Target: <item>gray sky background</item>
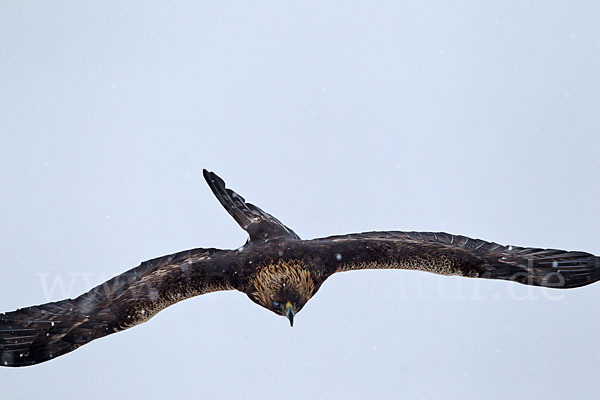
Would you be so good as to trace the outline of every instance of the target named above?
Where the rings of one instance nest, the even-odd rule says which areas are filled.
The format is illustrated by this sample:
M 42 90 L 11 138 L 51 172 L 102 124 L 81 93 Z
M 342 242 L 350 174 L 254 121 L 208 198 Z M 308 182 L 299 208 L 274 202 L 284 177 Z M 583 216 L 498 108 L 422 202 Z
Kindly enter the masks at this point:
M 202 167 L 215 170 L 240 194 L 282 220 L 304 238 L 372 230 L 446 231 L 509 244 L 582 250 L 599 254 L 600 142 L 600 3 L 593 1 L 324 2 L 320 1 L 240 2 L 3 2 L 0 12 L 0 311 L 71 297 L 150 258 L 193 247 L 237 248 L 247 238 L 214 198 L 202 178 Z M 146 324 L 92 343 L 54 361 L 29 368 L 0 370 L 2 398 L 200 398 L 393 398 L 595 398 L 600 360 L 600 284 L 569 291 L 548 291 L 502 282 L 451 278 L 406 271 L 363 271 L 336 275 L 328 280 L 299 316 L 294 327 L 235 292 L 205 295 L 173 306 Z

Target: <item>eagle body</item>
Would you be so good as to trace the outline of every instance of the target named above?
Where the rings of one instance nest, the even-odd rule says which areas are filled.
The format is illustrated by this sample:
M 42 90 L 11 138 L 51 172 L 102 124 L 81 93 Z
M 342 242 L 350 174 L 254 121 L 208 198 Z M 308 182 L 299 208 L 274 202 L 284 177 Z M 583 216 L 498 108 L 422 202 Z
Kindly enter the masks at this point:
M 205 170 L 204 176 L 214 194 L 228 212 L 249 235 L 247 243 L 235 250 L 197 248 L 149 260 L 101 284 L 78 297 L 24 308 L 0 314 L 0 365 L 14 367 L 31 365 L 50 360 L 101 337 L 130 328 L 148 320 L 164 308 L 185 299 L 216 291 L 235 290 L 243 292 L 255 303 L 279 315 L 284 316 L 293 324 L 294 317 L 315 294 L 326 279 L 334 273 L 364 269 L 404 269 L 475 278 L 500 279 L 529 285 L 562 289 L 580 287 L 600 280 L 600 257 L 583 252 L 511 246 L 440 232 L 367 232 L 303 240 L 292 230 L 273 217 L 228 188 L 218 176 Z

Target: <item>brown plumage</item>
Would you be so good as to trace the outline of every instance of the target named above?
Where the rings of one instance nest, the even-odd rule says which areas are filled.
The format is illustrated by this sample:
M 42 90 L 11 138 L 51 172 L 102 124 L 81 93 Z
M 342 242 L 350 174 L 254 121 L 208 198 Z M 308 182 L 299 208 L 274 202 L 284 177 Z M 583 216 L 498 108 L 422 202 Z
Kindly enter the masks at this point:
M 215 291 L 236 290 L 244 292 L 254 302 L 292 321 L 294 317 L 318 290 L 325 280 L 334 273 L 353 270 L 390 268 L 420 270 L 439 274 L 515 281 L 523 284 L 556 288 L 572 288 L 586 285 L 600 280 L 600 258 L 588 253 L 507 246 L 445 233 L 407 232 L 369 232 L 306 240 L 301 240 L 296 233 L 272 216 L 253 205 L 225 186 L 224 182 L 212 172 L 204 171 L 204 177 L 223 206 L 250 236 L 245 245 L 235 250 L 193 249 L 147 261 L 75 298 L 20 309 L 0 315 L 0 366 L 26 366 L 46 361 L 71 351 L 93 340 L 131 327 L 146 321 L 162 309 L 187 298 Z

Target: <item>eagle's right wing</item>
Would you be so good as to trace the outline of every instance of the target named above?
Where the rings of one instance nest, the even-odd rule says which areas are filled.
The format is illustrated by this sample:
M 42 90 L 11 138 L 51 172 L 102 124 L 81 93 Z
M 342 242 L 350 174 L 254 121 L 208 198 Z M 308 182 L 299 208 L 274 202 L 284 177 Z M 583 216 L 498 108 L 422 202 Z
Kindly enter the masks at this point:
M 75 299 L 69 299 L 20 309 L 13 312 L 0 313 L 0 366 L 26 366 L 46 361 L 69 352 L 93 340 L 128 328 L 146 321 L 166 307 L 187 298 L 215 291 L 234 289 L 235 283 L 230 272 L 230 251 L 211 249 L 195 249 L 143 262 L 141 265 L 111 279 Z

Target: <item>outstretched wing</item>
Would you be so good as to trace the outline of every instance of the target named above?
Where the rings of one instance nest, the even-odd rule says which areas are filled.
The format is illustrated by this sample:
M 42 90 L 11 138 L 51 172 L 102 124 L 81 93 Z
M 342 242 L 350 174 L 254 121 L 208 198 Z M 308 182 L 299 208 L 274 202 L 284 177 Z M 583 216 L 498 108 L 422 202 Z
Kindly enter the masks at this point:
M 17 367 L 30 365 L 46 361 L 71 351 L 93 340 L 131 327 L 146 321 L 166 307 L 187 298 L 219 290 L 232 290 L 235 283 L 229 275 L 228 251 L 209 249 L 195 249 L 143 262 L 141 265 L 111 279 L 75 299 L 69 299 L 20 309 L 16 311 L 0 314 L 0 365 Z
M 251 241 L 266 241 L 275 238 L 284 238 L 300 239 L 296 233 L 271 215 L 265 212 L 258 207 L 250 203 L 246 203 L 244 198 L 225 186 L 224 181 L 214 173 L 203 169 L 203 174 L 212 191 L 222 205 L 243 229 L 248 232 Z
M 530 285 L 557 288 L 572 288 L 586 285 L 600 280 L 600 258 L 585 252 L 507 246 L 472 238 L 444 233 L 416 232 L 369 232 L 365 233 L 329 237 L 310 241 L 315 250 L 326 255 L 324 264 L 329 265 L 331 272 L 337 272 L 362 269 L 386 269 L 390 268 L 420 270 L 439 274 L 508 280 Z

